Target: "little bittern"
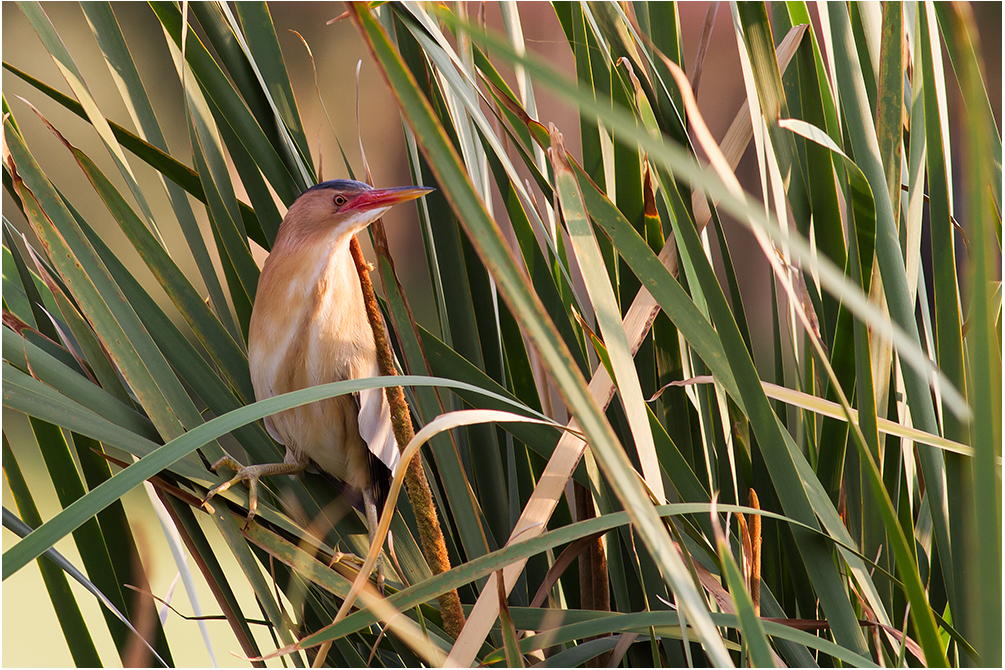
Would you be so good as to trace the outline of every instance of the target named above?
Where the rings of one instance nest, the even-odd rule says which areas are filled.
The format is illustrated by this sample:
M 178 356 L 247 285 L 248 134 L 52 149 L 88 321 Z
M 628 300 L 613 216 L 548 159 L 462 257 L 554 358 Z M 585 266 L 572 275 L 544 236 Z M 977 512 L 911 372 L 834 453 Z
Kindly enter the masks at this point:
M 249 366 L 257 400 L 321 384 L 380 375 L 373 333 L 366 314 L 360 282 L 350 251 L 350 240 L 394 205 L 421 197 L 433 189 L 413 186 L 377 190 L 354 180 L 331 180 L 317 185 L 304 192 L 288 210 L 260 276 L 250 323 L 248 344 Z M 372 543 L 389 478 L 399 460 L 399 449 L 392 430 L 390 411 L 383 389 L 379 388 L 304 405 L 264 418 L 269 435 L 286 447 L 284 463 L 244 466 L 227 457 L 213 464 L 213 470 L 225 465 L 238 474 L 209 493 L 206 500 L 242 480 L 249 484 L 249 522 L 257 508 L 257 482 L 259 477 L 302 472 L 312 463 L 362 497 L 367 525 Z

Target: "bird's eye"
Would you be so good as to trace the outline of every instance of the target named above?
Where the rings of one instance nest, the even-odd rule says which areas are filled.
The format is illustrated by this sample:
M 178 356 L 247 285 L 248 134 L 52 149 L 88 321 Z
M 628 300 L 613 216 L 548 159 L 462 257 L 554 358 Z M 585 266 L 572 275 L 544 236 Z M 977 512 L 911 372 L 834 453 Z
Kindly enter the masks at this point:
M 348 200 L 345 196 L 341 195 L 336 195 L 333 199 L 333 203 L 337 206 L 341 207 L 341 206 L 345 205 Z

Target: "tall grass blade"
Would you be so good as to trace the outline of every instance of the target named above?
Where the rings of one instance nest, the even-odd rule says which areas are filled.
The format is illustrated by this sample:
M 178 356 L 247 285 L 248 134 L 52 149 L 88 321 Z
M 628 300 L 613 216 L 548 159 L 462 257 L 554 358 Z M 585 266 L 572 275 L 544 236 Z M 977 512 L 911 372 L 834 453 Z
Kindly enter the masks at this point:
M 161 434 L 171 436 L 181 433 L 183 424 L 196 425 L 201 419 L 174 374 L 111 278 L 68 210 L 8 122 L 5 126 L 7 142 L 13 161 L 9 166 L 17 166 L 15 182 L 27 209 L 34 229 L 56 263 L 61 275 L 75 293 L 75 298 L 88 315 L 90 321 L 102 343 Z
M 38 567 L 74 663 L 79 667 L 100 667 L 102 663 L 94 644 L 93 639 L 64 573 L 59 564 L 55 564 L 50 560 L 38 560 Z M 3 467 L 7 483 L 21 517 L 16 520 L 24 526 L 22 537 L 43 522 L 32 498 L 30 490 L 12 451 L 6 433 L 3 433 Z M 8 526 L 8 509 L 3 507 L 4 527 Z M 56 552 L 51 550 L 45 556 L 50 559 Z
M 461 212 L 466 231 L 495 279 L 502 294 L 541 353 L 551 374 L 596 450 L 625 505 L 636 517 L 637 528 L 655 555 L 674 565 L 676 557 L 666 533 L 653 514 L 630 465 L 610 426 L 600 413 L 570 355 L 536 297 L 528 288 L 497 228 L 468 180 L 454 150 L 448 143 L 429 106 L 388 41 L 386 36 L 367 13 L 355 8 L 350 12 L 387 77 L 391 80 L 402 109 L 455 211 Z M 729 662 L 717 632 L 708 624 L 708 617 L 695 594 L 678 590 L 678 597 L 700 632 L 700 638 L 713 659 L 722 665 Z M 477 647 L 460 646 L 460 641 L 455 648 L 455 659 L 465 658 L 469 663 Z M 464 631 L 470 629 L 475 620 L 470 618 Z M 487 627 L 478 632 L 487 633 Z
M 1001 662 L 1002 648 L 1000 631 L 1002 613 L 997 599 L 1001 589 L 1001 524 L 1002 512 L 1000 459 L 1002 441 L 1001 396 L 1001 349 L 994 295 L 997 268 L 1001 268 L 1001 258 L 994 244 L 994 208 L 1000 209 L 1000 200 L 994 201 L 988 182 L 994 183 L 996 171 L 1000 174 L 1001 151 L 993 121 L 970 107 L 966 126 L 964 174 L 968 209 L 973 219 L 971 269 L 963 278 L 970 297 L 966 350 L 969 360 L 968 377 L 974 391 L 970 398 L 975 415 L 968 432 L 976 453 L 972 468 L 975 515 L 964 523 L 964 546 L 976 548 L 980 579 L 975 579 L 975 571 L 967 570 L 963 579 L 964 601 L 970 608 L 969 615 L 974 623 L 973 643 L 979 655 L 979 664 L 994 665 Z M 960 85 L 966 100 L 979 101 L 983 83 L 978 63 L 969 58 L 959 70 Z M 954 8 L 954 37 L 958 44 L 968 40 L 977 46 L 978 32 L 969 7 Z
M 915 343 L 920 342 L 914 311 L 914 303 L 910 298 L 895 220 L 891 205 L 874 126 L 861 83 L 852 73 L 858 60 L 845 7 L 827 6 L 836 48 L 841 57 L 837 61 L 837 75 L 856 162 L 868 180 L 876 202 L 877 230 L 877 254 L 888 305 L 894 320 Z M 954 574 L 946 493 L 943 485 L 945 465 L 942 455 L 929 448 L 921 448 L 920 453 L 922 469 L 929 484 L 928 493 L 947 590 L 951 602 L 957 602 L 953 582 Z M 904 366 L 903 373 L 913 420 L 920 429 L 934 434 L 939 432 L 927 378 L 912 366 Z M 929 147 L 930 152 L 938 147 Z
M 247 368 L 247 359 L 240 346 L 212 312 L 165 250 L 142 225 L 140 220 L 108 180 L 85 154 L 70 144 L 56 129 L 46 122 L 49 127 L 70 151 L 118 224 L 172 300 L 207 351 L 223 372 L 229 383 L 246 399 L 254 397 Z
M 167 143 L 143 82 L 128 48 L 110 3 L 104 2 L 83 3 L 81 8 L 102 50 L 110 72 L 115 80 L 131 118 L 142 137 L 162 151 L 168 151 Z M 187 244 L 193 256 L 218 317 L 232 334 L 236 334 L 236 327 L 191 207 L 184 195 L 182 189 L 162 172 L 158 172 L 158 177 L 164 185 Z M 121 144 L 123 139 L 116 137 Z
M 640 384 L 631 349 L 621 322 L 621 314 L 612 288 L 595 269 L 604 265 L 573 170 L 565 157 L 565 146 L 560 133 L 552 127 L 552 160 L 564 221 L 569 233 L 572 248 L 581 268 L 585 269 L 584 278 L 601 332 L 606 342 L 616 383 L 631 427 L 646 483 L 660 503 L 666 498 Z
M 23 2 L 18 5 L 29 21 L 73 93 L 82 106 L 88 118 L 101 138 L 132 194 L 138 203 L 151 230 L 163 242 L 144 193 L 140 188 L 132 171 L 104 116 L 99 109 L 75 63 L 38 2 Z
M 187 50 L 184 56 L 197 81 L 222 117 L 216 123 L 229 125 L 235 136 L 240 139 L 274 191 L 288 207 L 308 185 L 299 181 L 289 170 L 240 96 L 205 46 L 190 30 L 187 35 Z M 180 50 L 182 45 L 182 13 L 174 3 L 152 2 L 151 7 L 164 28 L 169 40 Z

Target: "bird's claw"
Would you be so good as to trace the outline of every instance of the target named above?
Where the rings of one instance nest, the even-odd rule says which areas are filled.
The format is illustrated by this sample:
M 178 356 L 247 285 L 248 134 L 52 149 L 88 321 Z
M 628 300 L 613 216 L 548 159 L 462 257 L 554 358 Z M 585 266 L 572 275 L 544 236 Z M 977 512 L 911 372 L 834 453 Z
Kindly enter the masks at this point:
M 224 456 L 214 463 L 210 468 L 213 472 L 217 472 L 223 466 L 235 471 L 235 475 L 229 480 L 210 490 L 202 502 L 204 508 L 214 496 L 224 492 L 237 483 L 243 481 L 247 482 L 249 493 L 249 510 L 244 528 L 247 529 L 257 512 L 258 494 L 258 480 L 262 475 L 260 466 L 244 466 L 229 456 Z
M 354 554 L 335 551 L 327 567 L 331 568 L 336 564 L 348 563 L 354 565 L 358 571 L 363 567 L 365 560 Z M 379 556 L 371 574 L 376 573 L 376 585 L 381 595 L 384 595 L 384 587 L 385 581 L 383 556 Z
M 336 551 L 332 554 L 332 558 L 328 565 L 330 569 L 336 564 L 348 563 L 354 565 L 357 569 L 361 568 L 366 561 L 355 554 Z

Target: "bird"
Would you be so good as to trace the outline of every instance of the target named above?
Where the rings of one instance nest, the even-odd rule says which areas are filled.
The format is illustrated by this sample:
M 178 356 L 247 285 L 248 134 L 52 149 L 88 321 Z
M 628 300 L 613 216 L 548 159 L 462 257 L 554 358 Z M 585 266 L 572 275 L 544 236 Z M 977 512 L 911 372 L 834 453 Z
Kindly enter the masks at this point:
M 335 179 L 312 186 L 297 198 L 286 213 L 260 275 L 249 326 L 248 361 L 256 400 L 327 383 L 379 376 L 380 372 L 372 328 L 367 317 L 360 281 L 350 250 L 351 237 L 372 224 L 394 205 L 422 197 L 434 189 L 420 185 L 378 189 L 352 179 Z M 243 465 L 226 455 L 210 467 L 215 472 L 224 466 L 235 471 L 234 477 L 210 491 L 203 503 L 242 480 L 249 486 L 249 524 L 256 514 L 258 481 L 263 476 L 292 475 L 316 468 L 339 481 L 350 495 L 361 496 L 369 538 L 372 545 L 392 472 L 397 468 L 401 454 L 393 432 L 389 406 L 382 387 L 314 402 L 268 416 L 263 420 L 269 435 L 286 449 L 283 463 Z

